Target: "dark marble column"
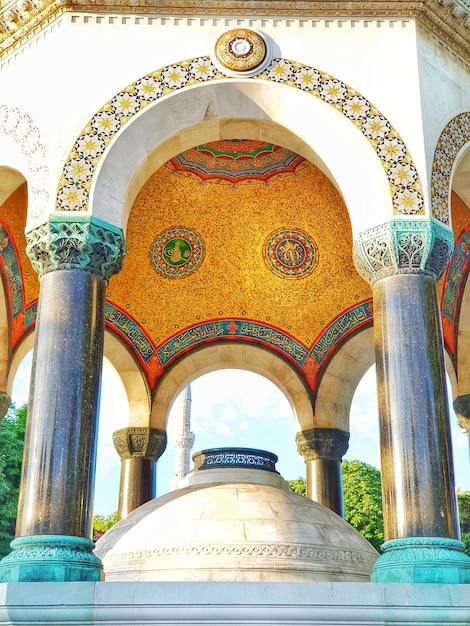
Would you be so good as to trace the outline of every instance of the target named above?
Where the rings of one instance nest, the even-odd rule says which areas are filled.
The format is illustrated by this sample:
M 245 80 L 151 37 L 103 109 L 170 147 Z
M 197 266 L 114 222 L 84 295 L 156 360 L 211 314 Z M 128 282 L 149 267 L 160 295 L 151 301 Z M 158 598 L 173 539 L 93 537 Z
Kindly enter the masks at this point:
M 318 502 L 343 517 L 344 512 L 341 464 L 342 458 L 348 449 L 349 433 L 338 429 L 320 428 L 314 428 L 297 433 L 296 440 L 298 452 L 302 455 L 306 463 L 307 479 L 307 497 Z
M 40 581 L 99 580 L 101 564 L 91 551 L 92 504 L 96 453 L 97 420 L 104 334 L 105 287 L 109 277 L 120 269 L 124 245 L 121 231 L 87 216 L 67 221 L 59 216 L 53 216 L 48 223 L 27 234 L 29 255 L 40 276 L 40 292 L 37 317 L 22 478 L 17 525 L 17 537 L 12 544 L 13 552 L 0 563 L 0 579 L 6 581 Z
M 470 561 L 462 552 L 463 545 L 459 540 L 459 529 L 455 494 L 441 327 L 437 295 L 437 278 L 443 270 L 453 245 L 453 236 L 445 227 L 426 221 L 396 221 L 360 235 L 355 248 L 355 260 L 358 270 L 372 284 L 374 301 L 374 324 L 380 425 L 382 482 L 385 538 L 384 552 L 374 568 L 372 580 L 379 582 L 470 582 Z
M 156 462 L 163 453 L 166 447 L 167 439 L 166 432 L 158 429 L 139 427 L 129 427 L 113 432 L 113 443 L 121 459 L 121 468 L 118 513 L 118 519 L 122 519 L 138 507 L 156 497 Z

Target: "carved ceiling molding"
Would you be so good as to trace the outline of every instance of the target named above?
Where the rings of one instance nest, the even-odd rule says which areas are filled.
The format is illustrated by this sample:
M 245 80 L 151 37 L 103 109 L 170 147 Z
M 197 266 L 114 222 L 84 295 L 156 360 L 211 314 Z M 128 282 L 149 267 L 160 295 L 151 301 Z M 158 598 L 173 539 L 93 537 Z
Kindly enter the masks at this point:
M 231 16 L 264 19 L 286 18 L 290 20 L 307 19 L 365 19 L 416 18 L 421 26 L 437 37 L 466 63 L 470 63 L 470 2 L 466 0 L 396 0 L 388 1 L 367 0 L 343 2 L 337 1 L 319 1 L 259 0 L 141 0 L 133 4 L 132 0 L 97 0 L 93 3 L 88 0 L 0 0 L 0 59 L 16 49 L 64 12 L 106 13 L 159 17 L 173 17 L 183 15 L 204 17 Z

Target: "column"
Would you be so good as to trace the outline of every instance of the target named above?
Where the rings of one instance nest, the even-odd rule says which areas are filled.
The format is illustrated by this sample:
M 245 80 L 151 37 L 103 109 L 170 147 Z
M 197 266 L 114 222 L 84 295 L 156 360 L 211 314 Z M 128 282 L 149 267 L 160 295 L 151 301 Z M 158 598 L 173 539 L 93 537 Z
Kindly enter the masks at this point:
M 12 544 L 13 551 L 0 562 L 0 581 L 55 581 L 100 580 L 101 562 L 92 553 L 92 505 L 96 452 L 98 404 L 104 340 L 105 287 L 110 276 L 120 270 L 124 248 L 122 231 L 88 216 L 64 216 L 58 214 L 51 216 L 49 222 L 27 233 L 27 252 L 40 277 L 40 291 L 37 316 L 22 477 L 16 536 Z
M 344 518 L 344 512 L 341 461 L 348 448 L 349 438 L 349 433 L 338 429 L 326 428 L 314 428 L 297 433 L 296 440 L 298 452 L 303 456 L 306 464 L 307 489 L 306 496 L 328 508 Z
M 166 447 L 167 439 L 165 431 L 153 428 L 137 427 L 129 427 L 113 432 L 113 444 L 121 459 L 121 468 L 118 513 L 118 519 L 122 519 L 138 507 L 156 497 L 156 461 L 163 453 Z
M 372 580 L 378 582 L 406 582 L 457 583 L 470 582 L 470 560 L 463 552 L 463 545 L 459 540 L 459 528 L 454 483 L 449 416 L 445 376 L 442 334 L 437 294 L 437 280 L 444 269 L 453 247 L 453 233 L 441 224 L 417 219 L 413 220 L 395 220 L 361 234 L 355 244 L 354 259 L 359 272 L 372 285 L 374 305 L 374 323 L 379 411 L 385 543 L 383 547 L 384 553 L 375 564 Z

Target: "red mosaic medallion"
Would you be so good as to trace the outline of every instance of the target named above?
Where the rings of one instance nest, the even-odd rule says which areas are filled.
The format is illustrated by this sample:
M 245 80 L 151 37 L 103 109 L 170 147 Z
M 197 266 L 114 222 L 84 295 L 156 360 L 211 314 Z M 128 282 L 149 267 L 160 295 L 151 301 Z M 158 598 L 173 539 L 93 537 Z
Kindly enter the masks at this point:
M 302 278 L 310 274 L 315 268 L 318 262 L 318 249 L 313 239 L 305 232 L 299 229 L 292 229 L 282 228 L 274 231 L 267 237 L 263 246 L 263 256 L 265 261 L 269 268 L 279 275 L 285 278 Z
M 172 227 L 158 234 L 151 245 L 149 252 L 149 256 L 151 264 L 154 270 L 160 275 L 167 278 L 182 278 L 191 274 L 196 271 L 203 261 L 205 256 L 205 245 L 201 236 L 193 229 L 182 227 Z

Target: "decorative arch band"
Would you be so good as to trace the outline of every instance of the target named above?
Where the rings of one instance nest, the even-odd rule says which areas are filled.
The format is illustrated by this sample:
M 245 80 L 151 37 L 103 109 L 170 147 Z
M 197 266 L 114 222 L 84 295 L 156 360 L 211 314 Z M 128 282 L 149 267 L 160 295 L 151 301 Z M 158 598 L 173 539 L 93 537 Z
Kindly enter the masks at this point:
M 59 183 L 56 207 L 57 211 L 87 211 L 92 180 L 102 156 L 113 137 L 141 111 L 164 96 L 194 85 L 227 79 L 225 75 L 216 68 L 208 57 L 199 57 L 164 67 L 145 76 L 127 86 L 104 105 L 89 121 L 77 139 L 65 163 Z M 422 189 L 417 170 L 403 141 L 385 116 L 366 98 L 343 82 L 315 68 L 277 57 L 266 70 L 252 79 L 278 83 L 298 89 L 320 99 L 338 111 L 354 124 L 367 140 L 381 162 L 389 183 L 394 214 L 409 215 L 424 215 L 424 204 Z
M 459 152 L 466 143 L 470 141 L 470 112 L 463 112 L 455 117 L 446 125 L 438 139 L 433 159 L 431 178 L 431 213 L 434 218 L 445 224 L 450 225 L 449 198 L 450 184 L 450 180 L 454 163 Z

